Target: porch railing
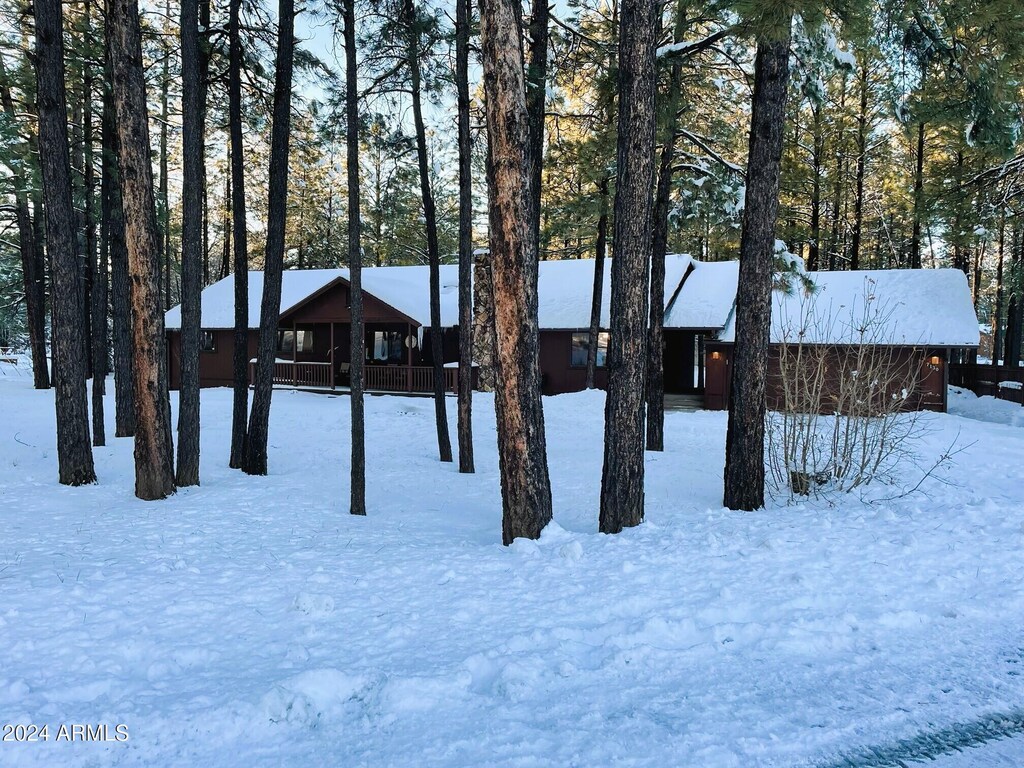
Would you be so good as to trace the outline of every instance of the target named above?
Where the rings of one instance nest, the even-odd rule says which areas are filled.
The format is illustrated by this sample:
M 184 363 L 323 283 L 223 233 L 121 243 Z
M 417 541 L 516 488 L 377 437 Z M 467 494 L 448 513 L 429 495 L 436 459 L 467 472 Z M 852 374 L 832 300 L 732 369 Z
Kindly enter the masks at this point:
M 306 362 L 274 361 L 273 384 L 300 387 L 335 388 L 331 362 Z M 254 381 L 255 373 L 255 362 L 250 360 L 250 383 Z
M 364 370 L 364 388 L 369 391 L 402 392 L 431 392 L 433 388 L 433 368 L 428 366 L 365 365 Z M 445 389 L 453 393 L 457 388 L 457 368 L 445 368 Z
M 433 368 L 428 366 L 364 365 L 364 387 L 365 391 L 390 392 L 433 392 Z M 274 385 L 316 388 L 336 388 L 330 362 L 308 362 L 276 361 L 274 365 L 273 381 Z M 445 390 L 453 393 L 457 391 L 458 367 L 445 367 Z M 250 384 L 254 381 L 255 361 L 250 361 Z M 341 383 L 346 386 L 350 383 L 343 377 Z

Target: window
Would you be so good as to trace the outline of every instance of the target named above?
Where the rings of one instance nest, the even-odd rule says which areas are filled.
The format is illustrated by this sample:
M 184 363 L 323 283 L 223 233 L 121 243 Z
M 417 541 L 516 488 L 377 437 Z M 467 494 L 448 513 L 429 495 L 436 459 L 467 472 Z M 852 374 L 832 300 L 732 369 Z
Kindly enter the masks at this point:
M 290 330 L 279 330 L 277 352 L 280 354 L 286 354 L 290 355 L 297 351 L 300 352 L 307 352 L 312 351 L 313 345 L 312 330 L 301 330 L 297 331 L 298 337 L 298 349 L 295 348 L 296 336 L 296 331 Z
M 590 332 L 572 333 L 570 363 L 571 367 L 586 367 L 590 340 Z M 597 340 L 596 367 L 605 367 L 609 336 L 609 332 L 599 332 Z
M 208 352 L 216 352 L 216 337 L 214 332 L 210 331 L 201 331 L 200 347 L 201 351 Z
M 404 355 L 404 339 L 402 333 L 397 331 L 375 331 L 373 344 L 370 359 L 377 362 L 402 364 Z

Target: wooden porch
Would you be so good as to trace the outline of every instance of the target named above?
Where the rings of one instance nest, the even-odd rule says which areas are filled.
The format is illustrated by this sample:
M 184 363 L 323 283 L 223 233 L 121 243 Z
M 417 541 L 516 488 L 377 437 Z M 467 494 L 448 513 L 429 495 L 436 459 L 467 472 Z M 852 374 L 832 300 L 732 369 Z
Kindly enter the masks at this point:
M 348 363 L 336 364 L 329 362 L 276 360 L 274 366 L 273 382 L 275 386 L 281 386 L 321 391 L 349 391 Z M 433 368 L 429 366 L 389 365 L 366 363 L 364 367 L 364 390 L 368 392 L 389 393 L 433 393 Z M 458 366 L 446 366 L 444 370 L 446 392 L 457 393 Z M 250 386 L 254 380 L 255 361 L 250 361 L 249 370 Z

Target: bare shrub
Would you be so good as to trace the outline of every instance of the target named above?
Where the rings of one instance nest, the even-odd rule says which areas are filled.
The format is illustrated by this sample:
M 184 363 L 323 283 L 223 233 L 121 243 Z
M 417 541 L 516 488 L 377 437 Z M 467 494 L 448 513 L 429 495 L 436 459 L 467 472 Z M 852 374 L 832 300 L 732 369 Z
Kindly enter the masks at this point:
M 950 455 L 949 451 L 929 468 L 923 464 L 917 452 L 918 441 L 931 430 L 928 415 L 916 409 L 920 402 L 919 381 L 924 349 L 895 345 L 896 307 L 873 295 L 874 281 L 867 278 L 861 298 L 850 306 L 835 307 L 820 301 L 819 294 L 803 289 L 787 302 L 790 313 L 798 306 L 798 315 L 782 317 L 778 323 L 780 343 L 773 348 L 778 369 L 770 374 L 769 389 L 779 393 L 766 418 L 766 458 L 770 493 L 795 497 L 849 492 L 876 481 L 891 483 L 908 479 L 905 474 L 912 468 L 922 469 L 925 477 Z

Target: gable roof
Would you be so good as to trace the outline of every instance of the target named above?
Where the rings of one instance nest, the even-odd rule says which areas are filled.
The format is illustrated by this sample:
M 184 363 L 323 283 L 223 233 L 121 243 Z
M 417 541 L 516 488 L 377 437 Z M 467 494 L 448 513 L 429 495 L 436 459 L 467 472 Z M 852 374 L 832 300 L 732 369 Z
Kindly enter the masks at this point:
M 589 327 L 595 260 L 540 261 L 538 272 L 538 312 L 541 329 L 577 329 Z M 367 267 L 362 270 L 363 290 L 396 309 L 420 325 L 429 325 L 429 267 L 421 265 L 408 266 Z M 339 279 L 348 281 L 349 269 L 315 269 L 311 270 L 285 270 L 282 274 L 281 316 L 285 315 Z M 201 302 L 202 328 L 227 329 L 234 326 L 234 277 L 229 276 L 203 290 Z M 441 325 L 450 328 L 458 323 L 458 265 L 441 265 L 440 270 Z M 689 255 L 666 256 L 665 294 L 667 303 L 676 294 L 693 261 Z M 258 328 L 263 286 L 263 271 L 249 271 L 248 307 L 250 328 Z M 603 280 L 601 325 L 606 328 L 610 321 L 610 285 L 611 259 L 605 261 Z M 165 325 L 168 330 L 180 329 L 180 305 L 166 312 Z M 721 327 L 727 316 L 726 311 L 715 326 L 672 326 L 668 327 Z M 734 284 L 727 299 L 730 306 L 735 290 Z
M 851 344 L 861 339 L 894 346 L 976 347 L 979 343 L 979 326 L 966 276 L 959 269 L 918 269 L 805 272 L 816 288 L 811 295 L 796 284 L 789 293 L 777 289 L 773 293 L 771 343 L 796 342 L 798 337 L 810 344 Z M 723 341 L 735 341 L 735 318 L 733 314 L 718 338 Z

